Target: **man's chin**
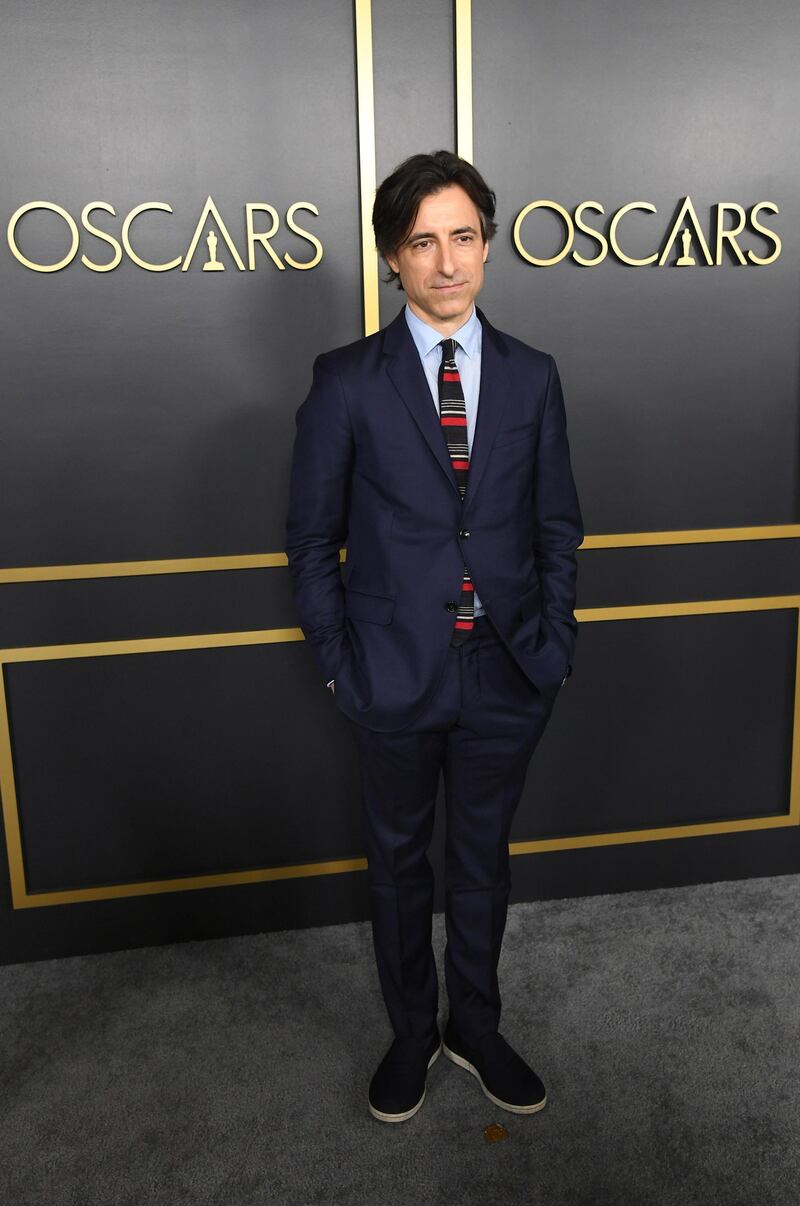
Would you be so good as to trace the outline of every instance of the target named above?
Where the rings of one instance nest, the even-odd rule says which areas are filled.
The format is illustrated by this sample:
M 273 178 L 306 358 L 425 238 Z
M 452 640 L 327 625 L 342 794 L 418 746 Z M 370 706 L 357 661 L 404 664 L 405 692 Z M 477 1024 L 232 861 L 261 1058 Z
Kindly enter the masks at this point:
M 469 309 L 471 305 L 471 299 L 464 291 L 456 291 L 452 293 L 435 293 L 432 300 L 435 311 L 443 317 L 451 317 Z

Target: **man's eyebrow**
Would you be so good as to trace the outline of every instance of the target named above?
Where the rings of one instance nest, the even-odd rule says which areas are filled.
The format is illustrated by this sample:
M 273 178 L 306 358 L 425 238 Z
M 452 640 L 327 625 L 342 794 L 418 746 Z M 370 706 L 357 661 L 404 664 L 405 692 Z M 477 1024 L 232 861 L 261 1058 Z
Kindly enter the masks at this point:
M 417 231 L 408 237 L 406 242 L 411 243 L 420 239 L 428 239 L 437 237 L 433 232 L 424 232 Z M 469 225 L 453 229 L 449 234 L 456 235 L 463 233 L 469 233 L 478 234 L 477 230 Z

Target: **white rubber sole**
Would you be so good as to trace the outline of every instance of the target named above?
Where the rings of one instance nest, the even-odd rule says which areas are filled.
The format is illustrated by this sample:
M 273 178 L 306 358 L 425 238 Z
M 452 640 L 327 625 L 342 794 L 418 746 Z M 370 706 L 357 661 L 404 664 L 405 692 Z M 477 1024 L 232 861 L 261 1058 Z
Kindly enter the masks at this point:
M 468 1071 L 477 1078 L 486 1097 L 499 1107 L 510 1112 L 520 1114 L 531 1114 L 540 1110 L 546 1105 L 547 1099 L 546 1095 L 540 1102 L 527 1106 L 521 1106 L 506 1102 L 491 1093 L 484 1083 L 477 1069 L 463 1057 L 450 1050 L 443 1041 L 442 1049 L 446 1057 L 459 1066 Z
M 426 1094 L 426 1088 L 424 1088 L 421 1096 L 418 1102 L 409 1110 L 401 1113 L 387 1113 L 379 1111 L 368 1101 L 370 1113 L 378 1120 L 385 1122 L 402 1122 L 407 1120 L 415 1114 L 421 1107 L 424 1102 Z M 427 1065 L 429 1070 L 442 1051 L 442 1043 L 434 1052 Z

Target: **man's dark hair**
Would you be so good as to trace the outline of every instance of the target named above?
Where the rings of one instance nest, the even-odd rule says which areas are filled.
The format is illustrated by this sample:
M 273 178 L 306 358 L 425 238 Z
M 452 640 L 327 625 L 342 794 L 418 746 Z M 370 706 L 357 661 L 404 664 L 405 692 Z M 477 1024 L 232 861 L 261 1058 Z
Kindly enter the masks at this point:
M 377 190 L 372 211 L 372 220 L 378 252 L 386 262 L 386 255 L 394 255 L 409 233 L 421 201 L 426 197 L 454 184 L 461 186 L 473 202 L 479 212 L 483 242 L 490 240 L 498 228 L 494 220 L 496 197 L 474 166 L 466 160 L 447 150 L 440 150 L 429 154 L 422 153 L 413 155 L 402 162 L 381 184 Z M 386 281 L 398 280 L 398 288 L 403 289 L 399 274 L 390 269 Z

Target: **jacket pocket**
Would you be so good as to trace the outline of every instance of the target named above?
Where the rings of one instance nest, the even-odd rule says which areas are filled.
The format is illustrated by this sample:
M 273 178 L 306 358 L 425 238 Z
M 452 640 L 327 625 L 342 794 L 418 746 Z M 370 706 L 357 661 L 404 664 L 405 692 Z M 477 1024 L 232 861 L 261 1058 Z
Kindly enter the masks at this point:
M 345 615 L 352 619 L 386 625 L 391 622 L 396 600 L 394 596 L 386 596 L 368 593 L 350 588 L 345 588 L 344 597 Z

